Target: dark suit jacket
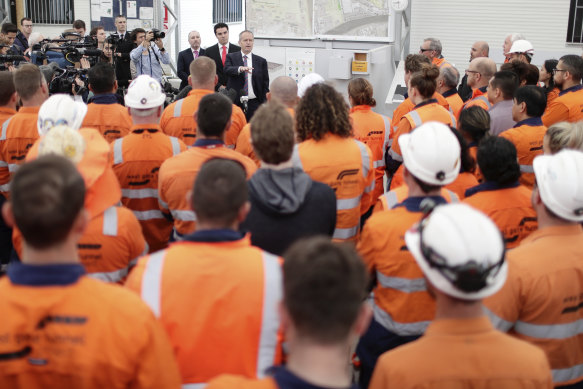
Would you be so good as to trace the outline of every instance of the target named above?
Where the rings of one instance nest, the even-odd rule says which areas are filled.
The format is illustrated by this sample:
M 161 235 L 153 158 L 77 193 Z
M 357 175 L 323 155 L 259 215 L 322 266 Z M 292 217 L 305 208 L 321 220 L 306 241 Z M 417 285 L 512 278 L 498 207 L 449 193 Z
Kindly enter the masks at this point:
M 264 58 L 254 54 L 252 54 L 252 64 L 253 68 L 252 75 L 252 86 L 258 102 L 260 104 L 266 101 L 266 93 L 269 92 L 269 79 L 267 62 Z M 243 65 L 242 53 L 233 53 L 227 55 L 225 63 L 224 71 L 227 76 L 227 88 L 237 91 L 236 105 L 240 105 L 240 96 L 244 85 L 246 72 L 239 73 L 238 68 Z
M 177 61 L 177 75 L 182 81 L 179 89 L 181 89 L 188 85 L 188 77 L 190 74 L 189 68 L 191 63 L 194 59 L 194 54 L 193 56 L 192 48 L 189 48 L 180 52 L 179 53 Z M 205 49 L 201 48 L 199 50 L 199 56 L 205 55 Z
M 224 74 L 222 61 L 218 43 L 214 45 L 207 48 L 205 54 L 207 56 L 214 60 L 216 64 L 216 70 L 218 78 L 218 82 L 215 89 L 217 90 L 221 85 L 226 86 L 227 84 L 227 78 L 225 74 Z M 240 46 L 230 43 L 229 46 L 228 53 L 240 52 L 241 50 Z
M 133 50 L 133 43 L 130 37 L 130 33 L 126 31 L 123 40 L 119 42 L 116 48 L 116 52 L 121 53 L 121 57 L 115 57 L 116 71 L 116 76 L 119 86 L 119 87 L 128 86 L 131 79 L 130 62 L 130 57 L 129 53 Z

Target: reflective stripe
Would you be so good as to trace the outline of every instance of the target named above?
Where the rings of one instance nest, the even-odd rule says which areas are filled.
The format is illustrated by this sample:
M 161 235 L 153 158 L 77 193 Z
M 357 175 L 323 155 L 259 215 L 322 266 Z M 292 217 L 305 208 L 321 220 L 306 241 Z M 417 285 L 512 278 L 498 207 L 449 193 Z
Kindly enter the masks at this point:
M 173 237 L 175 241 L 180 241 L 184 239 L 184 236 L 176 231 L 177 230 L 173 229 Z
M 167 210 L 168 208 L 168 204 L 162 200 L 163 199 L 158 198 L 158 202 L 160 207 L 163 209 Z
M 231 149 L 235 149 L 235 145 L 225 145 L 226 148 Z
M 278 332 L 280 325 L 278 310 L 278 306 L 282 298 L 282 278 L 281 267 L 277 256 L 263 252 L 263 271 L 264 277 L 263 294 L 262 319 L 257 364 L 257 378 L 263 378 L 267 369 L 273 365 L 278 343 Z
M 181 388 L 184 389 L 202 389 L 206 387 L 207 385 L 207 383 L 193 383 L 189 384 L 182 384 Z
M 374 180 L 373 180 L 369 186 L 365 188 L 365 193 L 369 193 L 373 191 L 375 187 L 376 183 Z
M 0 185 L 0 191 L 3 192 L 9 192 L 10 190 L 10 183 L 6 183 L 8 184 Z
M 489 110 L 492 106 L 488 99 L 483 95 L 481 95 L 479 96 L 474 99 L 479 100 L 480 100 L 485 102 Z
M 151 189 L 145 188 L 147 189 L 122 189 L 122 197 L 133 199 L 156 198 L 158 198 L 158 193 L 157 189 Z
M 299 146 L 297 143 L 294 147 L 292 155 L 292 162 L 293 166 L 299 167 L 303 170 L 304 170 L 299 153 Z
M 2 131 L 0 137 L 0 141 L 8 139 L 7 138 L 7 129 L 12 117 L 11 117 L 5 121 L 2 125 Z
M 574 380 L 578 378 L 583 377 L 583 364 L 577 365 L 569 368 L 559 369 L 552 369 L 553 383 L 559 383 Z
M 20 165 L 18 164 L 8 164 L 8 166 L 9 172 L 13 173 L 17 171 L 19 169 Z
M 174 156 L 180 153 L 180 151 L 181 153 L 179 140 L 175 137 L 170 137 L 170 141 L 172 146 L 172 151 Z
M 508 332 L 514 325 L 514 323 L 505 320 L 501 318 L 494 313 L 486 307 L 484 305 L 483 309 L 486 314 L 489 318 L 493 326 L 497 329 L 503 332 Z
M 453 115 L 453 111 L 452 113 L 450 109 L 450 116 L 452 123 L 452 127 L 457 128 L 457 124 L 455 116 Z
M 115 206 L 112 206 L 104 211 L 103 222 L 103 232 L 102 230 L 103 235 L 113 236 L 117 236 L 118 230 L 117 210 Z
M 164 219 L 164 216 L 160 210 L 137 211 L 134 210 L 133 212 L 137 219 L 141 221 L 144 221 L 156 219 Z
M 390 331 L 396 333 L 397 335 L 404 336 L 419 335 L 424 333 L 430 321 L 424 321 L 408 323 L 401 323 L 394 321 L 390 315 L 382 309 L 375 304 L 373 304 L 373 309 L 374 319 L 385 328 Z
M 393 148 L 392 147 L 389 151 L 389 155 L 394 161 L 403 162 L 403 157 L 396 152 L 395 152 Z
M 183 210 L 171 210 L 170 212 L 175 220 L 186 221 L 196 221 L 196 217 L 193 211 Z
M 173 115 L 175 117 L 180 117 L 181 115 L 182 103 L 183 105 L 184 99 L 180 99 L 182 100 L 178 100 L 175 105 Z
M 129 272 L 128 268 L 122 269 L 110 272 L 88 273 L 87 275 L 92 278 L 100 280 L 105 282 L 114 283 L 121 281 Z
M 394 191 L 390 191 L 388 192 L 383 194 L 384 198 L 386 199 L 387 205 L 387 209 L 391 209 L 395 207 L 398 203 L 398 199 L 396 194 Z
M 333 237 L 335 239 L 349 239 L 354 237 L 358 234 L 359 227 L 358 225 L 351 228 L 337 228 L 334 230 Z
M 362 142 L 355 140 L 360 149 L 362 164 L 363 174 L 364 178 L 367 178 L 370 169 L 371 159 L 367 149 L 367 146 Z
M 374 168 L 383 167 L 385 166 L 385 162 L 384 159 L 380 159 L 382 160 L 376 160 L 373 162 L 373 166 Z
M 416 127 L 420 126 L 423 122 L 418 112 L 414 110 L 410 112 L 409 112 L 408 116 L 409 115 L 413 121 Z
M 345 199 L 337 199 L 337 209 L 338 211 L 343 210 L 347 210 L 355 208 L 359 206 L 360 206 L 361 195 L 358 196 L 353 198 Z
M 521 321 L 517 321 L 513 327 L 516 332 L 526 336 L 542 339 L 567 339 L 578 335 L 583 334 L 583 319 L 581 319 L 570 323 L 560 324 L 540 325 L 528 323 Z
M 143 274 L 141 290 L 141 295 L 142 299 L 152 310 L 156 317 L 160 317 L 161 311 L 161 291 L 162 273 L 166 251 L 158 251 L 150 256 Z
M 119 164 L 123 162 L 122 145 L 123 140 L 124 139 L 120 138 L 114 141 L 113 150 L 114 165 Z
M 387 288 L 395 289 L 400 291 L 406 293 L 422 292 L 427 290 L 426 285 L 425 279 L 423 278 L 408 279 L 406 278 L 386 276 L 386 275 L 378 271 L 376 273 L 378 282 L 382 287 Z
M 387 148 L 391 145 L 392 141 L 392 139 L 390 139 L 391 129 L 390 122 L 389 118 L 383 115 L 381 115 L 383 119 L 385 128 L 385 134 L 383 146 L 382 152 L 383 150 L 383 154 Z
M 523 173 L 534 173 L 534 170 L 532 165 L 520 165 L 520 171 Z
M 449 190 L 447 190 L 448 195 L 449 194 L 451 201 L 451 203 L 458 203 L 460 201 L 459 198 L 456 193 L 453 192 Z
M 148 254 L 149 250 L 149 246 L 147 242 L 145 242 L 144 249 L 141 254 L 137 257 L 130 260 L 129 264 L 129 268 L 130 268 L 136 265 L 140 257 L 142 257 Z
M 8 167 L 8 163 L 4 161 L 0 161 L 0 167 Z

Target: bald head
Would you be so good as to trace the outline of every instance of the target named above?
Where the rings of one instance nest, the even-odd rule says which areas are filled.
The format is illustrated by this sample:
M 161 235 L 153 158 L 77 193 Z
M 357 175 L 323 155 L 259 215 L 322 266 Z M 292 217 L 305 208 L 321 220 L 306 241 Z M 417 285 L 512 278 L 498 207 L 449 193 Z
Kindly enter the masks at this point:
M 205 89 L 214 90 L 214 87 L 217 81 L 216 72 L 216 66 L 215 61 L 208 57 L 202 56 L 192 61 L 190 65 L 190 71 L 191 81 L 193 89 Z
M 470 61 L 471 61 L 476 58 L 483 57 L 488 57 L 489 55 L 489 46 L 487 42 L 483 41 L 477 41 L 472 45 L 470 55 Z
M 479 88 L 487 86 L 490 80 L 496 72 L 497 68 L 495 63 L 492 59 L 484 57 L 479 57 L 472 60 L 467 71 L 468 77 L 468 85 L 474 88 Z
M 273 81 L 270 86 L 270 94 L 269 98 L 274 98 L 288 107 L 293 108 L 296 104 L 298 99 L 297 94 L 298 89 L 297 84 L 291 77 L 285 76 L 280 76 Z

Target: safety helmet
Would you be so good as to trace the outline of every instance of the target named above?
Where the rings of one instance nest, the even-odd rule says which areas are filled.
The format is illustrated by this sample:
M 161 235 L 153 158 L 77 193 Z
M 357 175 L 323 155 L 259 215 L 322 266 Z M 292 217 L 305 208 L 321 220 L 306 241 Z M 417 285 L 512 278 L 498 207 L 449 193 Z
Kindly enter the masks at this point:
M 63 156 L 77 164 L 81 161 L 85 152 L 86 146 L 84 138 L 77 130 L 65 125 L 58 125 L 51 128 L 51 130 L 41 140 L 39 145 L 38 156 L 52 154 Z
M 540 196 L 545 206 L 558 216 L 564 219 L 575 222 L 583 222 L 583 152 L 569 149 L 565 149 L 554 155 L 542 155 L 535 158 L 533 162 L 534 171 Z
M 534 48 L 532 44 L 528 41 L 526 40 L 516 40 L 512 45 L 508 53 L 508 54 L 515 53 L 534 55 Z
M 503 236 L 493 221 L 481 212 L 465 204 L 458 203 L 437 206 L 424 217 L 419 224 L 408 230 L 405 235 L 406 245 L 430 283 L 436 288 L 447 295 L 464 300 L 479 300 L 496 293 L 503 285 L 507 277 L 507 265 L 505 261 L 505 248 Z
M 433 185 L 441 186 L 449 184 L 455 180 L 459 173 L 461 161 L 460 154 L 461 151 L 459 142 L 449 127 L 442 123 L 436 122 L 427 122 L 416 128 L 411 133 L 401 135 L 398 139 L 405 166 L 410 173 L 420 180 L 428 184 Z
M 127 107 L 139 109 L 146 109 L 158 107 L 164 103 L 166 96 L 162 91 L 160 83 L 148 75 L 141 75 L 132 81 L 128 88 L 125 98 L 125 104 Z
M 37 127 L 39 135 L 43 136 L 53 127 L 59 125 L 64 125 L 76 130 L 80 128 L 87 111 L 87 105 L 82 102 L 75 101 L 71 96 L 64 94 L 55 94 L 48 98 L 40 107 L 38 115 Z
M 303 96 L 310 87 L 316 84 L 325 82 L 324 78 L 320 75 L 316 73 L 309 73 L 300 80 L 298 84 L 298 97 L 302 98 Z

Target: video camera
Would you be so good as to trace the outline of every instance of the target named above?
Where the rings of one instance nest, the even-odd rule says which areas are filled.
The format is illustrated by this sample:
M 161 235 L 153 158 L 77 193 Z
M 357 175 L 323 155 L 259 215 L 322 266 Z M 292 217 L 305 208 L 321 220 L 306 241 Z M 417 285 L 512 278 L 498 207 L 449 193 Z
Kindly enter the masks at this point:
M 26 61 L 26 57 L 19 55 L 0 55 L 0 71 L 4 71 L 9 70 L 9 66 L 14 63 L 18 62 L 22 62 Z
M 163 39 L 164 39 L 166 35 L 165 32 L 163 32 L 157 29 L 152 29 L 151 31 L 153 34 L 153 36 L 152 40 Z
M 61 52 L 68 61 L 72 63 L 80 61 L 81 57 L 85 56 L 92 57 L 97 57 L 102 54 L 102 50 L 97 49 L 97 42 L 91 42 L 86 43 L 80 42 L 75 42 L 69 39 L 56 39 L 52 40 L 46 39 L 34 45 L 33 44 L 31 55 L 35 55 L 39 60 L 43 60 L 47 58 L 46 54 L 48 51 L 57 52 Z M 55 43 L 63 45 L 50 45 Z
M 58 69 L 57 72 L 58 73 L 49 84 L 49 90 L 50 94 L 64 93 L 65 94 L 73 94 L 72 87 L 75 83 L 75 80 L 78 76 L 84 84 L 84 86 L 76 86 L 76 92 L 78 95 L 83 93 L 82 89 L 87 87 L 88 81 L 88 77 L 87 75 L 88 69 L 77 69 L 72 67 L 70 68 L 62 69 Z

